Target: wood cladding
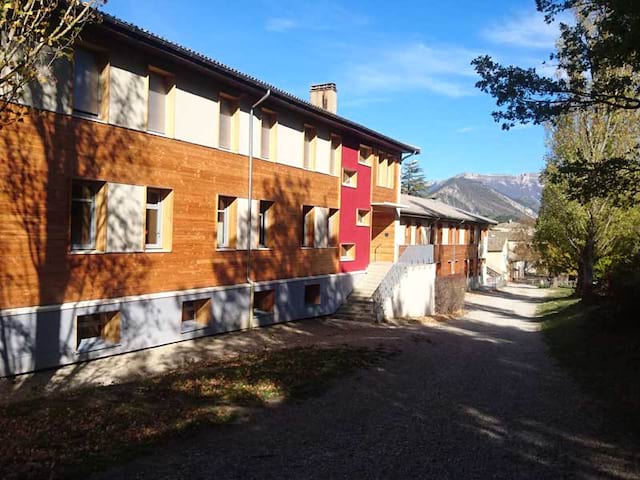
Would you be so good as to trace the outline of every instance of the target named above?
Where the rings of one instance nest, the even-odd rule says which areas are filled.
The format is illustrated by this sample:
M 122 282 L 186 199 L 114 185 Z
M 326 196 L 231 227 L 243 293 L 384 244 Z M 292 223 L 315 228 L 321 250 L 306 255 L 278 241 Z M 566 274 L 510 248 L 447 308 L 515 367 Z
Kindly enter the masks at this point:
M 54 304 L 65 302 L 245 283 L 246 250 L 216 250 L 217 195 L 247 198 L 248 159 L 243 156 L 162 137 L 71 117 L 40 112 L 0 130 L 0 308 Z M 83 178 L 168 189 L 172 191 L 173 238 L 171 252 L 158 252 L 115 254 L 69 254 L 69 217 L 72 178 Z M 338 272 L 338 248 L 301 249 L 300 245 L 302 204 L 339 209 L 340 178 L 258 159 L 254 163 L 254 199 L 273 201 L 273 224 L 270 230 L 272 248 L 252 251 L 252 275 L 256 281 L 334 273 Z
M 370 256 L 372 262 L 394 262 L 395 238 L 395 231 L 394 227 L 395 217 L 395 209 L 392 208 L 374 209 L 372 218 Z

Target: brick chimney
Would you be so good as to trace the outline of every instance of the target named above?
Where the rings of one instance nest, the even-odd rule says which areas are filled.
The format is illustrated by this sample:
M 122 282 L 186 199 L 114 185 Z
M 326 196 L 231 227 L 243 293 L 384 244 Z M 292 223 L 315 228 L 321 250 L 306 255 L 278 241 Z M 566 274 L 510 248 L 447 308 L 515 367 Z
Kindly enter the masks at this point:
M 322 84 L 312 85 L 310 89 L 310 103 L 316 106 L 335 114 L 337 113 L 337 88 L 335 83 L 326 83 Z

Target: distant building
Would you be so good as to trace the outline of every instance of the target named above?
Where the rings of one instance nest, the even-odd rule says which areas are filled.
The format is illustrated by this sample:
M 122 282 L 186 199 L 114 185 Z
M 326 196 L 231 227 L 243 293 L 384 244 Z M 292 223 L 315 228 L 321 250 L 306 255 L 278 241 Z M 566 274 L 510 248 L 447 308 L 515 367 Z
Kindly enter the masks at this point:
M 489 226 L 497 224 L 494 220 L 459 209 L 434 199 L 429 199 L 406 195 L 401 195 L 400 226 L 398 241 L 401 255 L 409 245 L 432 245 L 434 249 L 434 259 L 437 276 L 462 275 L 466 277 L 468 286 L 474 288 L 486 283 L 487 234 Z

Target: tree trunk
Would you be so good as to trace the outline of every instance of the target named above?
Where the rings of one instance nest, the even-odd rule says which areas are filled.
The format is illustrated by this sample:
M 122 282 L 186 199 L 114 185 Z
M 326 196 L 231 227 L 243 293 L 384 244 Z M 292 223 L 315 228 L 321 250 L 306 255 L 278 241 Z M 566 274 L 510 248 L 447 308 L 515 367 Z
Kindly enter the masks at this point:
M 590 297 L 593 293 L 593 272 L 595 260 L 595 240 L 591 237 L 587 239 L 587 240 L 582 252 L 580 266 L 580 276 L 579 274 L 580 284 L 579 293 L 582 298 Z

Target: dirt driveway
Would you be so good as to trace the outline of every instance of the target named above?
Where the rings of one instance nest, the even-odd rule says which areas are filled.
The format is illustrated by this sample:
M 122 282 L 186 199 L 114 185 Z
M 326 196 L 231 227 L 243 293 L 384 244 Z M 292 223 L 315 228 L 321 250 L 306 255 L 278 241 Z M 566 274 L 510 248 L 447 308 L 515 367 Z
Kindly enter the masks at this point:
M 549 357 L 533 314 L 544 291 L 520 286 L 509 287 L 499 294 L 468 294 L 468 315 L 450 323 L 391 327 L 351 326 L 329 320 L 304 322 L 288 327 L 301 330 L 293 337 L 328 343 L 327 328 L 333 328 L 336 339 L 392 345 L 401 351 L 379 368 L 365 371 L 336 384 L 325 395 L 296 404 L 273 407 L 247 422 L 208 430 L 192 438 L 161 446 L 151 455 L 94 477 L 111 479 L 240 478 L 506 478 L 640 478 L 640 455 L 636 436 L 608 417 L 599 403 L 585 395 Z M 314 328 L 321 328 L 323 333 L 314 336 Z

